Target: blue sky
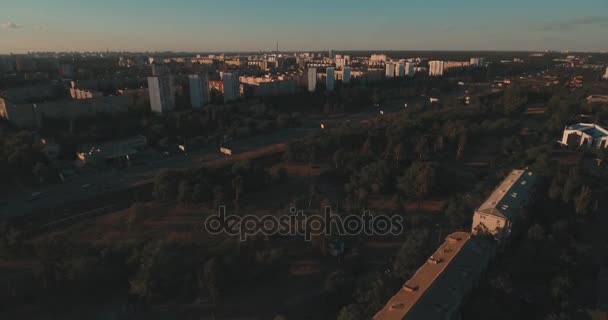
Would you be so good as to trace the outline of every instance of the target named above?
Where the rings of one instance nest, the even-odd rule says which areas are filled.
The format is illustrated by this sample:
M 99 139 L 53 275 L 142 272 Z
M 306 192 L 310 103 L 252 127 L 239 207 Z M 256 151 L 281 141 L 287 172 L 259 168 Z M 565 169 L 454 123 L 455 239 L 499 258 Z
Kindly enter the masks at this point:
M 378 0 L 374 1 L 338 0 L 116 0 L 0 0 L 0 53 L 35 51 L 47 51 L 124 50 L 252 51 L 273 49 L 277 40 L 282 50 L 325 50 L 331 48 L 338 50 L 360 49 L 379 50 L 542 50 L 546 49 L 608 51 L 608 0 Z

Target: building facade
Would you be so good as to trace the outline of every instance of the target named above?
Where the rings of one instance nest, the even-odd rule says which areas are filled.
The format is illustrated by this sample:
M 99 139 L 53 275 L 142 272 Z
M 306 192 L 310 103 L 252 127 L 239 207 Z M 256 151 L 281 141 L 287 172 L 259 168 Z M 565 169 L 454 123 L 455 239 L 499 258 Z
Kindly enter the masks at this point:
M 172 78 L 168 76 L 152 76 L 148 78 L 148 85 L 150 101 L 151 110 L 156 113 L 162 113 L 169 112 L 175 109 L 175 98 L 173 92 L 172 82 Z
M 485 66 L 485 58 L 477 57 L 474 57 L 470 58 L 470 66 L 475 67 L 481 67 Z
M 563 134 L 562 140 L 560 141 L 562 145 L 573 147 L 579 147 L 581 146 L 599 148 L 608 148 L 608 130 L 598 125 L 590 123 L 579 123 L 577 124 L 565 127 Z
M 6 99 L 0 98 L 0 117 L 7 119 L 20 127 L 31 128 L 37 128 L 41 126 L 45 118 L 54 119 L 73 120 L 83 116 L 93 116 L 103 113 L 111 113 L 126 112 L 133 98 L 129 95 L 121 95 L 119 96 L 110 96 L 91 99 L 71 100 L 64 100 L 36 103 L 32 103 L 22 102 L 16 103 Z
M 309 68 L 307 72 L 307 76 L 308 90 L 309 92 L 313 92 L 316 90 L 317 78 L 317 69 L 315 68 Z
M 495 242 L 479 237 L 472 237 L 468 232 L 455 232 L 447 237 L 442 244 L 373 318 L 373 320 L 453 320 L 460 319 L 460 307 L 466 298 L 480 280 L 495 252 Z
M 407 62 L 405 65 L 405 74 L 409 77 L 413 77 L 415 74 L 415 67 L 416 67 L 414 63 Z
M 405 64 L 403 63 L 399 63 L 396 65 L 395 76 L 398 77 L 405 77 Z
M 224 103 L 236 100 L 240 98 L 240 86 L 239 77 L 237 72 L 222 72 L 222 76 L 224 91 Z
M 200 74 L 189 75 L 190 97 L 192 108 L 198 110 L 202 109 L 203 106 L 208 104 L 210 100 L 209 89 L 209 83 L 208 78 L 206 74 L 198 75 Z
M 350 83 L 351 77 L 351 68 L 347 66 L 346 65 L 343 69 L 343 73 L 342 80 L 344 84 L 346 84 Z
M 497 241 L 502 241 L 508 238 L 517 222 L 523 217 L 525 209 L 533 197 L 538 178 L 532 171 L 526 170 L 513 170 L 508 175 L 499 185 L 480 207 L 475 210 L 471 229 L 471 233 L 475 235 L 492 235 Z
M 395 75 L 395 64 L 391 63 L 386 63 L 385 68 L 385 77 L 388 78 L 393 78 Z
M 330 67 L 326 69 L 326 87 L 327 91 L 333 91 L 335 88 L 335 79 L 334 68 L 332 67 Z
M 445 62 L 443 61 L 429 61 L 429 76 L 442 76 L 444 72 L 444 68 Z

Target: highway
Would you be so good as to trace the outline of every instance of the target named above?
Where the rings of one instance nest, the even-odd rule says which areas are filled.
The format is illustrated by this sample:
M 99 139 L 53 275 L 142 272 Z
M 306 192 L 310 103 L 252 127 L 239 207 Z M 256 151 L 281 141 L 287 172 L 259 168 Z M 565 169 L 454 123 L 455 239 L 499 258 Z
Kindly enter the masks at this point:
M 149 185 L 158 171 L 165 169 L 182 169 L 201 166 L 206 162 L 217 160 L 224 157 L 216 147 L 206 147 L 199 150 L 146 162 L 140 165 L 119 169 L 109 169 L 73 177 L 61 183 L 34 190 L 41 195 L 36 199 L 30 202 L 31 193 L 23 193 L 8 199 L 8 203 L 0 208 L 0 220 L 17 221 L 21 224 L 45 224 L 72 216 L 76 216 L 88 212 L 95 212 L 99 208 L 107 207 L 116 209 L 117 203 L 121 203 L 121 209 L 136 200 L 148 200 L 151 192 L 148 187 L 146 192 L 135 193 L 133 190 L 141 189 L 144 185 Z M 316 131 L 320 130 L 320 123 L 324 123 L 328 129 L 347 121 L 365 121 L 379 117 L 381 109 L 385 115 L 407 110 L 402 104 L 392 101 L 381 107 L 371 107 L 368 111 L 356 114 L 335 116 L 315 116 L 302 119 L 302 126 L 298 128 L 292 128 L 282 129 L 272 133 L 254 136 L 234 141 L 231 146 L 240 153 L 284 143 L 301 138 Z M 411 106 L 416 101 L 409 101 Z
M 0 217 L 3 221 L 35 213 L 53 216 L 61 215 L 56 209 L 70 204 L 97 198 L 105 194 L 110 194 L 120 191 L 126 191 L 151 181 L 159 170 L 166 169 L 183 169 L 191 167 L 200 167 L 206 162 L 224 158 L 216 147 L 207 147 L 190 153 L 177 155 L 144 163 L 138 166 L 134 166 L 121 169 L 111 169 L 77 176 L 58 184 L 41 188 L 35 191 L 40 192 L 40 196 L 33 201 L 28 201 L 32 193 L 24 193 L 11 198 L 6 205 L 0 208 Z M 233 148 L 241 152 L 245 152 L 300 138 L 312 132 L 313 128 L 290 128 L 277 131 L 271 134 L 260 135 L 233 142 Z

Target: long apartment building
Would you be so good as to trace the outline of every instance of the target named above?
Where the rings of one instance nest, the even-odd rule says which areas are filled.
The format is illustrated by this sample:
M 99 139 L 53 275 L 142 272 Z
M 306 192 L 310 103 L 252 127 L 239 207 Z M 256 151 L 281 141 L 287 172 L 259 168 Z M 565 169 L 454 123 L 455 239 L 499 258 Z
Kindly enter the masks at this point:
M 528 170 L 513 170 L 508 175 L 474 213 L 471 233 L 475 235 L 491 235 L 496 239 L 500 241 L 505 240 L 511 233 L 513 228 L 522 217 L 526 208 L 533 196 L 538 179 L 537 175 Z
M 468 232 L 456 232 L 448 236 L 445 240 L 433 254 L 373 318 L 375 320 L 442 320 L 459 319 L 460 307 L 463 300 L 477 284 L 493 255 L 495 250 L 496 243 L 486 238 L 472 237 Z
M 45 118 L 56 119 L 72 120 L 82 116 L 92 116 L 103 113 L 111 113 L 126 112 L 132 100 L 131 95 L 123 95 L 119 96 L 111 96 L 77 100 L 60 100 L 36 103 L 22 102 L 16 103 L 4 98 L 0 98 L 0 117 L 12 122 L 20 127 L 31 128 L 37 128 L 41 126 Z
M 460 310 L 463 302 L 480 280 L 501 242 L 496 240 L 503 240 L 511 233 L 511 229 L 533 197 L 538 178 L 534 173 L 528 170 L 513 170 L 509 174 L 479 208 L 474 212 L 472 232 L 456 232 L 451 234 L 403 286 L 372 319 L 377 320 L 449 320 L 460 319 Z M 481 235 L 493 235 L 495 240 Z

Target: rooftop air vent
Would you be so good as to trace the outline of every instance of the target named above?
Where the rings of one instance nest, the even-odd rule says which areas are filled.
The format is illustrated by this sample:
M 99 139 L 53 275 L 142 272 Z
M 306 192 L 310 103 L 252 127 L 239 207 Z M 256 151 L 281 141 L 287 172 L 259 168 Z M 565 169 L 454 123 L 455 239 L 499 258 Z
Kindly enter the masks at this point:
M 397 303 L 390 306 L 391 311 L 392 310 L 398 309 L 402 309 L 406 306 L 402 303 Z
M 405 285 L 404 283 L 403 289 L 408 292 L 413 292 L 418 291 L 419 287 L 418 285 L 414 285 L 407 283 Z
M 438 264 L 442 262 L 442 259 L 440 258 L 436 258 L 432 256 L 428 259 L 428 262 L 431 264 Z

